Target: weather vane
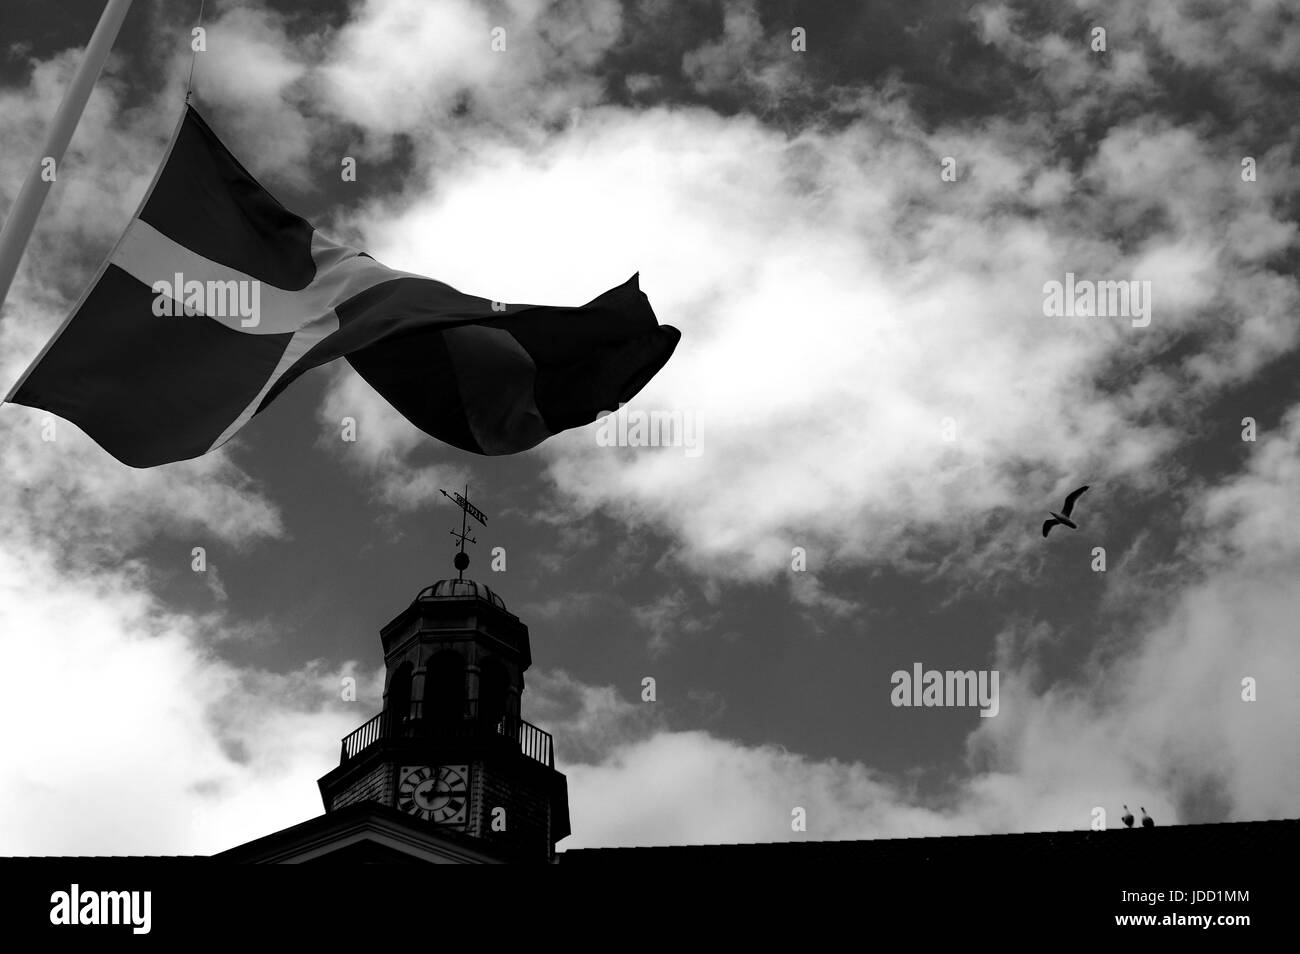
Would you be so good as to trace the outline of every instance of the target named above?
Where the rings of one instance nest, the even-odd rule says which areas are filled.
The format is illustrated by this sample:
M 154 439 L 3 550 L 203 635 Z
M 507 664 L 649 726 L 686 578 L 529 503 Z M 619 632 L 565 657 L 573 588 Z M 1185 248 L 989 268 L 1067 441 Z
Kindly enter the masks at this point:
M 486 517 L 481 510 L 473 505 L 468 499 L 468 483 L 464 495 L 458 492 L 448 493 L 445 489 L 439 491 L 462 510 L 462 526 L 459 532 L 452 530 L 451 535 L 458 539 L 459 549 L 454 559 L 454 565 L 458 572 L 458 580 L 463 580 L 463 573 L 469 566 L 470 558 L 465 552 L 465 542 L 477 544 L 476 538 L 469 536 L 467 522 L 469 516 L 473 516 L 477 521 L 486 526 Z

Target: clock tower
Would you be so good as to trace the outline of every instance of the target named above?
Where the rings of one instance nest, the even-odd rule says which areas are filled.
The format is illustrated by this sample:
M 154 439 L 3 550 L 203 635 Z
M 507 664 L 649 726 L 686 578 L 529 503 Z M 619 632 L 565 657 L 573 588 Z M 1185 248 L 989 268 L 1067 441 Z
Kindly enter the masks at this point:
M 565 776 L 555 770 L 551 735 L 520 717 L 525 672 L 531 663 L 528 629 L 487 586 L 464 578 L 443 580 L 423 589 L 409 606 L 381 630 L 386 672 L 382 711 L 342 740 L 339 766 L 318 781 L 327 814 L 366 801 L 393 807 L 433 833 L 514 859 L 552 860 L 556 843 L 570 833 Z

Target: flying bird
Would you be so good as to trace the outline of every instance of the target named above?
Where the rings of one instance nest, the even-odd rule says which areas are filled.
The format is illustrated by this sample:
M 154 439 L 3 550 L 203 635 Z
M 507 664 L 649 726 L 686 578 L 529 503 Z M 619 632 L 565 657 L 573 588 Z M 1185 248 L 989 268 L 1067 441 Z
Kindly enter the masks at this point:
M 1155 824 L 1152 818 L 1146 813 L 1145 808 L 1140 806 L 1140 809 L 1142 814 L 1141 823 L 1143 828 L 1149 828 L 1154 827 Z
M 1060 524 L 1072 529 L 1078 529 L 1078 525 L 1069 519 L 1077 499 L 1088 490 L 1090 485 L 1085 485 L 1070 493 L 1066 498 L 1061 513 L 1051 512 L 1053 519 L 1043 522 L 1042 533 L 1045 539 L 1054 525 Z
M 1132 828 L 1134 823 L 1134 817 L 1129 809 L 1124 805 L 1124 813 L 1121 817 L 1121 820 L 1126 828 Z

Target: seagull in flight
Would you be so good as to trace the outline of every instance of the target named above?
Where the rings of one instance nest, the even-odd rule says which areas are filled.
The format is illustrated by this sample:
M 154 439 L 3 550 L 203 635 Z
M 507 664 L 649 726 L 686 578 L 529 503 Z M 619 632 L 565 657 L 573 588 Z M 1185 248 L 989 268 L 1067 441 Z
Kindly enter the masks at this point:
M 1051 512 L 1053 519 L 1043 522 L 1042 533 L 1046 539 L 1052 526 L 1059 524 L 1072 529 L 1078 529 L 1078 525 L 1069 519 L 1077 499 L 1088 490 L 1090 485 L 1085 485 L 1070 493 L 1066 498 L 1061 513 Z

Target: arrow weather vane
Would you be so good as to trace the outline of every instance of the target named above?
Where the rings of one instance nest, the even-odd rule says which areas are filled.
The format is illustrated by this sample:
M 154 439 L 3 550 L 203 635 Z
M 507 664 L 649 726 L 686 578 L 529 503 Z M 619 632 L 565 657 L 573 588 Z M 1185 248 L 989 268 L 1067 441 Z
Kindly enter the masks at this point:
M 472 516 L 486 527 L 486 517 L 481 510 L 473 505 L 468 499 L 468 484 L 466 484 L 464 496 L 458 492 L 448 493 L 445 489 L 439 491 L 462 510 L 462 526 L 459 532 L 454 530 L 450 531 L 451 535 L 457 539 L 459 544 L 459 550 L 454 559 L 454 565 L 458 571 L 458 580 L 463 580 L 463 574 L 470 562 L 470 558 L 465 552 L 465 542 L 477 544 L 476 540 L 468 534 L 467 519 Z

